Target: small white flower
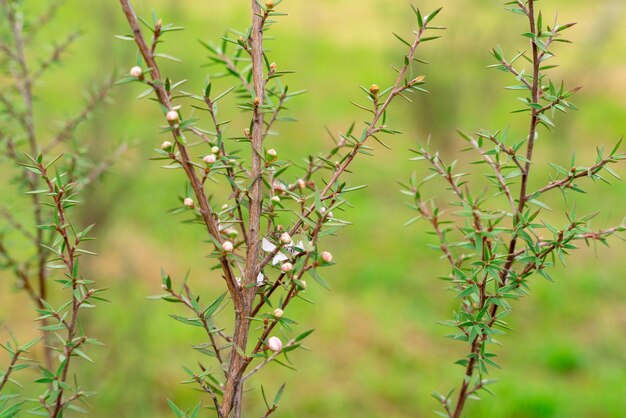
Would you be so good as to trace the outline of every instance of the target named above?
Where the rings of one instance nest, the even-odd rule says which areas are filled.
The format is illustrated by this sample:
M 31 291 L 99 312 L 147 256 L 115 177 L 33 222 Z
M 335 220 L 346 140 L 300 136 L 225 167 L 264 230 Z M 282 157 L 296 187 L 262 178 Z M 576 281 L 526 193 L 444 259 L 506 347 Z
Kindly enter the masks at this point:
M 186 198 L 185 198 L 183 202 L 184 206 L 191 208 L 194 208 L 195 206 L 194 200 L 192 198 L 188 197 Z
M 207 154 L 203 159 L 203 161 L 207 164 L 213 164 L 216 162 L 217 158 L 215 154 Z
M 287 273 L 293 270 L 293 264 L 289 262 L 285 262 L 281 267 L 281 271 L 285 273 Z
M 289 244 L 284 245 L 284 247 L 288 252 L 294 256 L 301 253 L 304 246 L 304 242 L 300 241 L 295 244 L 295 249 L 293 242 Z M 262 238 L 262 250 L 268 253 L 275 251 L 277 247 L 275 245 L 265 238 Z M 282 252 L 278 252 L 274 257 L 272 261 L 272 265 L 276 265 L 282 262 L 289 260 L 289 257 Z
M 179 121 L 179 115 L 177 111 L 173 110 L 167 112 L 166 117 L 167 121 L 171 123 L 175 123 Z
M 284 314 L 284 311 L 282 309 L 278 308 L 277 307 L 274 311 L 274 316 L 277 318 L 282 318 Z
M 265 280 L 265 279 L 264 275 L 260 272 L 257 276 L 256 280 L 257 286 L 262 286 L 264 284 Z
M 325 251 L 321 253 L 321 257 L 324 262 L 328 263 L 332 262 L 333 258 L 332 254 L 329 252 Z
M 232 252 L 234 248 L 234 246 L 232 242 L 227 240 L 222 243 L 222 247 L 225 252 Z
M 281 243 L 286 244 L 290 244 L 292 241 L 291 236 L 287 233 L 285 232 L 280 235 L 280 239 Z
M 267 342 L 269 349 L 277 353 L 281 351 L 283 347 L 283 344 L 279 337 L 273 336 L 269 338 Z
M 143 72 L 142 68 L 138 66 L 135 66 L 130 69 L 130 75 L 137 78 L 141 76 L 143 73 Z
M 173 144 L 169 141 L 164 141 L 161 145 L 161 149 L 164 150 L 169 150 L 171 149 Z

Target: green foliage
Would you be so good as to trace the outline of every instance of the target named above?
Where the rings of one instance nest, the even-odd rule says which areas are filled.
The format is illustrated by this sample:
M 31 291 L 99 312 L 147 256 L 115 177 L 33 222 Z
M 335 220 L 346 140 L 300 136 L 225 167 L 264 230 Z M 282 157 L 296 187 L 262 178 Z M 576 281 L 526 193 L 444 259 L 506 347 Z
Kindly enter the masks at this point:
M 566 89 L 562 83 L 554 83 L 546 73 L 556 66 L 545 64 L 555 56 L 552 50 L 555 42 L 569 42 L 562 38 L 562 32 L 574 25 L 553 23 L 552 27 L 544 25 L 542 14 L 535 12 L 535 0 L 510 2 L 511 11 L 526 16 L 529 22 L 530 31 L 521 35 L 530 39 L 531 52 L 522 51 L 508 61 L 500 47 L 490 51 L 498 63 L 490 67 L 512 74 L 518 83 L 508 88 L 525 93 L 519 100 L 525 107 L 514 112 L 529 115 L 530 129 L 526 136 L 518 137 L 507 129 L 496 131 L 481 130 L 474 135 L 458 132 L 468 144 L 467 150 L 477 152 L 481 157 L 471 163 L 475 166 L 486 166 L 485 170 L 471 173 L 459 171 L 456 160 L 448 165 L 438 153 L 431 153 L 425 146 L 417 150 L 415 159 L 429 162 L 432 174 L 418 182 L 414 177 L 402 191 L 413 198 L 413 207 L 420 215 L 412 221 L 422 218 L 431 224 L 439 241 L 438 248 L 450 264 L 451 274 L 444 279 L 451 283 L 450 288 L 461 302 L 452 319 L 441 323 L 454 330 L 449 338 L 469 345 L 469 354 L 455 362 L 464 369 L 464 376 L 455 402 L 452 389 L 445 395 L 433 394 L 443 407 L 440 416 L 457 418 L 463 415 L 466 399 L 478 399 L 481 392 L 491 393 L 487 386 L 494 381 L 486 378 L 492 368 L 500 368 L 492 347 L 511 328 L 505 319 L 512 310 L 511 302 L 528 295 L 531 277 L 536 274 L 551 281 L 550 269 L 556 262 L 565 263 L 565 258 L 582 243 L 598 242 L 606 244 L 609 236 L 626 231 L 626 224 L 597 231 L 591 230 L 589 223 L 597 214 L 579 216 L 573 204 L 558 225 L 552 217 L 544 214 L 552 210 L 542 200 L 550 191 L 560 190 L 566 202 L 570 193 L 586 193 L 580 184 L 583 179 L 607 181 L 610 176 L 620 179 L 609 166 L 626 158 L 625 154 L 619 153 L 621 139 L 608 153 L 598 147 L 595 163 L 589 166 L 577 166 L 575 156 L 567 169 L 553 163 L 548 163 L 555 172 L 548 184 L 534 191 L 529 190 L 529 176 L 538 169 L 533 159 L 536 144 L 543 135 L 542 126 L 547 132 L 554 128 L 553 113 L 577 109 L 569 100 L 580 88 Z M 449 209 L 441 209 L 434 200 L 424 200 L 421 191 L 424 182 L 441 177 L 454 197 Z M 519 68 L 517 61 L 527 62 L 529 68 Z M 486 187 L 480 180 L 481 176 L 487 180 Z

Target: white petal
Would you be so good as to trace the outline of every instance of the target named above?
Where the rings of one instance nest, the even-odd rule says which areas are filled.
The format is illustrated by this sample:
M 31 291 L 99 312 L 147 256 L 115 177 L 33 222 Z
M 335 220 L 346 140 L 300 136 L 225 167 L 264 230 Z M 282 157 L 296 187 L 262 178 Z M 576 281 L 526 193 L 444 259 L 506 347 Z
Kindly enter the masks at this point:
M 259 286 L 263 284 L 265 280 L 265 279 L 264 275 L 260 272 L 257 276 L 256 280 L 257 286 Z
M 272 264 L 275 265 L 281 262 L 288 260 L 288 257 L 282 253 L 278 253 L 274 258 L 273 257 Z
M 277 247 L 268 240 L 264 238 L 262 240 L 262 247 L 263 251 L 267 252 L 271 252 L 275 250 L 276 248 Z

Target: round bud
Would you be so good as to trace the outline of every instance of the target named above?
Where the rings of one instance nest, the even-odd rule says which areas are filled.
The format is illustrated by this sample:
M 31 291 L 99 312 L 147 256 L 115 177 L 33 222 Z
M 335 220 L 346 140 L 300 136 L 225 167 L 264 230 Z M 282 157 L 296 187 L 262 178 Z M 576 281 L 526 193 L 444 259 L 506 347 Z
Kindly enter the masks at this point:
M 249 128 L 245 128 L 244 130 L 244 134 L 246 137 L 250 137 L 251 132 Z
M 301 286 L 302 290 L 306 290 L 307 288 L 307 282 L 304 280 L 299 281 L 301 282 Z
M 142 76 L 143 72 L 142 68 L 138 66 L 135 66 L 131 68 L 129 73 L 130 73 L 131 76 L 134 77 L 138 78 Z
M 280 240 L 282 244 L 289 244 L 293 241 L 292 240 L 291 236 L 287 233 L 285 232 L 280 235 Z
M 284 311 L 282 309 L 278 308 L 277 307 L 274 311 L 274 316 L 277 318 L 282 318 L 284 314 Z
M 167 121 L 171 123 L 175 123 L 179 122 L 179 116 L 178 112 L 174 110 L 171 110 L 167 112 L 166 117 Z
M 329 263 L 332 262 L 333 258 L 332 254 L 329 252 L 325 251 L 321 253 L 321 257 L 322 259 L 325 263 Z
M 262 100 L 258 97 L 254 97 L 256 98 L 254 99 L 253 103 L 255 107 L 260 105 L 261 101 Z
M 171 150 L 171 149 L 173 145 L 170 141 L 164 141 L 161 145 L 161 149 L 166 151 Z
M 270 72 L 273 73 L 275 72 L 277 68 L 277 64 L 274 62 L 272 62 L 269 67 L 270 68 Z
M 222 247 L 225 252 L 232 252 L 234 248 L 234 246 L 232 242 L 227 240 L 222 243 Z
M 334 218 L 334 215 L 332 211 L 329 211 L 327 215 L 328 218 Z
M 380 91 L 380 87 L 376 84 L 373 84 L 370 88 L 370 92 L 372 95 L 377 96 Z
M 276 157 L 277 155 L 277 154 L 276 150 L 272 148 L 267 151 L 267 154 L 272 157 Z
M 192 198 L 188 197 L 184 199 L 183 203 L 186 207 L 193 208 L 195 207 L 194 201 Z
M 297 184 L 300 189 L 304 189 L 306 186 L 306 184 L 304 180 L 302 179 L 298 179 L 297 182 Z
M 215 154 L 207 154 L 203 159 L 203 161 L 207 164 L 213 164 L 215 163 L 217 159 Z
M 285 273 L 287 273 L 293 270 L 293 264 L 289 262 L 285 262 L 281 267 L 281 271 Z
M 217 146 L 213 146 L 211 149 L 211 152 L 214 154 L 219 154 L 220 150 L 221 149 Z
M 273 336 L 268 339 L 267 343 L 270 350 L 277 353 L 281 351 L 283 347 L 283 345 L 282 341 L 277 337 Z
M 281 200 L 279 196 L 274 196 L 270 199 L 275 203 L 279 203 Z
M 265 4 L 266 5 L 266 9 L 268 10 L 272 10 L 274 7 L 274 2 L 271 0 L 267 0 Z
M 238 230 L 232 227 L 229 227 L 223 231 L 226 235 L 232 238 L 236 237 L 238 234 Z

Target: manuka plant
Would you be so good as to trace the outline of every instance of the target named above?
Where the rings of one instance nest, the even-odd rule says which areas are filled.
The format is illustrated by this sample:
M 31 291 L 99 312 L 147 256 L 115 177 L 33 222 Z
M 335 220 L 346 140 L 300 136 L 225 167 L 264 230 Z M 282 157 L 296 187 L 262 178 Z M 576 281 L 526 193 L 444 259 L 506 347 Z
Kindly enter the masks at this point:
M 165 131 L 169 137 L 156 152 L 167 168 L 181 170 L 187 186 L 176 213 L 186 213 L 205 229 L 210 243 L 210 255 L 227 291 L 204 301 L 186 279 L 178 286 L 167 273 L 163 275 L 163 299 L 183 305 L 187 315 L 173 315 L 177 321 L 203 329 L 205 341 L 193 347 L 210 358 L 212 365 L 203 361 L 197 369 L 187 369 L 188 383 L 195 384 L 205 392 L 217 418 L 242 417 L 242 397 L 251 377 L 268 364 L 289 362 L 288 353 L 299 348 L 311 331 L 294 333 L 296 322 L 289 312 L 293 301 L 306 301 L 307 278 L 327 287 L 320 270 L 333 264 L 333 256 L 323 248 L 323 242 L 348 223 L 338 217 L 349 193 L 361 188 L 348 186 L 342 178 L 358 154 L 370 155 L 372 149 L 366 144 L 384 134 L 397 133 L 386 126 L 387 111 L 394 100 L 423 89 L 424 77 L 413 74 L 413 64 L 420 61 L 415 54 L 419 44 L 437 38 L 426 34 L 439 10 L 424 17 L 415 9 L 419 27 L 410 41 L 398 37 L 408 49 L 394 83 L 386 89 L 375 85 L 363 89 L 369 104 L 357 106 L 370 114 L 361 131 L 354 126 L 335 138 L 337 144 L 327 153 L 308 157 L 303 164 L 292 162 L 266 143 L 276 123 L 286 119 L 283 115 L 286 103 L 302 92 L 291 91 L 281 80 L 287 73 L 265 53 L 265 33 L 282 14 L 279 1 L 251 1 L 251 26 L 243 32 L 228 31 L 219 46 L 203 42 L 210 55 L 210 63 L 220 68 L 196 94 L 181 89 L 184 81 L 171 79 L 161 72 L 160 62 L 172 56 L 158 52 L 165 37 L 182 28 L 162 22 L 155 14 L 150 22 L 137 17 L 129 0 L 119 0 L 132 33 L 119 38 L 136 42 L 141 60 L 121 82 L 137 82 L 149 87 L 143 96 L 153 93 L 162 111 Z M 232 91 L 247 126 L 242 133 L 228 132 L 228 121 L 222 119 L 221 99 Z M 213 79 L 229 75 L 238 84 L 223 92 L 215 93 Z M 264 417 L 275 412 L 284 384 L 273 398 L 265 398 Z M 200 415 L 201 403 L 188 412 L 169 402 L 178 417 Z
M 528 31 L 522 35 L 530 40 L 529 50 L 509 57 L 499 47 L 490 51 L 497 62 L 491 67 L 512 75 L 516 83 L 508 89 L 521 92 L 522 108 L 515 112 L 527 116 L 529 127 L 525 134 L 517 134 L 506 129 L 498 131 L 481 130 L 473 135 L 459 133 L 468 144 L 468 149 L 479 156 L 474 166 L 481 165 L 486 171 L 472 172 L 460 171 L 458 162 L 446 163 L 439 154 L 424 147 L 418 150 L 416 160 L 425 160 L 433 173 L 419 182 L 415 176 L 403 191 L 411 197 L 418 215 L 413 221 L 421 218 L 430 223 L 438 242 L 436 246 L 450 266 L 449 283 L 460 305 L 453 318 L 442 323 L 456 330 L 450 337 L 467 345 L 467 356 L 457 361 L 464 371 L 460 386 L 444 394 L 433 393 L 444 409 L 437 415 L 454 418 L 462 416 L 468 399 L 478 399 L 481 392 L 489 392 L 487 386 L 494 381 L 487 378 L 490 368 L 497 367 L 493 345 L 509 328 L 504 318 L 511 313 L 511 301 L 527 296 L 531 279 L 536 274 L 551 281 L 550 266 L 562 261 L 581 244 L 606 243 L 608 237 L 626 230 L 625 224 L 602 230 L 592 230 L 589 223 L 595 214 L 579 216 L 569 198 L 572 193 L 584 193 L 583 183 L 590 180 L 607 182 L 610 177 L 619 177 L 609 166 L 626 158 L 619 151 L 620 142 L 608 152 L 598 147 L 594 162 L 586 166 L 578 165 L 574 157 L 567 168 L 551 162 L 549 170 L 536 161 L 536 147 L 540 141 L 548 141 L 548 134 L 554 126 L 553 113 L 576 109 L 570 99 L 580 88 L 569 88 L 550 79 L 547 72 L 557 66 L 550 63 L 554 57 L 553 48 L 560 42 L 568 42 L 561 36 L 573 23 L 546 24 L 541 13 L 536 10 L 536 0 L 507 2 L 510 11 L 528 20 Z M 448 209 L 432 199 L 425 198 L 421 193 L 423 182 L 442 178 L 453 201 Z M 561 192 L 569 206 L 559 222 L 553 213 L 546 215 L 550 209 L 542 200 L 548 193 Z M 546 185 L 535 189 L 529 186 L 529 177 L 545 175 L 546 171 L 553 171 Z
M 62 417 L 67 410 L 86 411 L 81 405 L 92 393 L 80 388 L 75 375 L 77 360 L 91 362 L 86 347 L 101 344 L 95 339 L 87 336 L 80 320 L 84 309 L 93 307 L 100 291 L 93 287 L 93 282 L 82 275 L 79 265 L 82 254 L 93 254 L 83 246 L 91 239 L 90 232 L 94 225 L 79 229 L 72 220 L 72 208 L 77 205 L 80 192 L 103 173 L 114 159 L 94 163 L 86 155 L 86 144 L 76 139 L 76 130 L 94 111 L 98 104 L 107 98 L 112 79 L 91 93 L 84 108 L 75 117 L 65 121 L 59 129 L 51 132 L 42 121 L 51 118 L 42 111 L 36 98 L 43 92 L 49 70 L 58 65 L 79 34 L 74 32 L 53 46 L 48 56 L 38 57 L 34 44 L 41 41 L 42 29 L 54 18 L 61 1 L 52 1 L 41 15 L 34 16 L 20 0 L 0 0 L 0 53 L 3 57 L 0 93 L 0 161 L 3 173 L 15 188 L 18 198 L 4 196 L 0 211 L 0 268 L 14 278 L 16 288 L 26 293 L 32 301 L 41 337 L 21 345 L 10 330 L 11 341 L 2 346 L 9 356 L 9 364 L 0 375 L 0 418 L 10 418 L 26 409 L 32 414 L 54 418 Z M 36 399 L 25 398 L 32 390 L 20 392 L 15 373 L 26 368 L 39 369 L 40 375 L 36 382 L 44 387 Z

